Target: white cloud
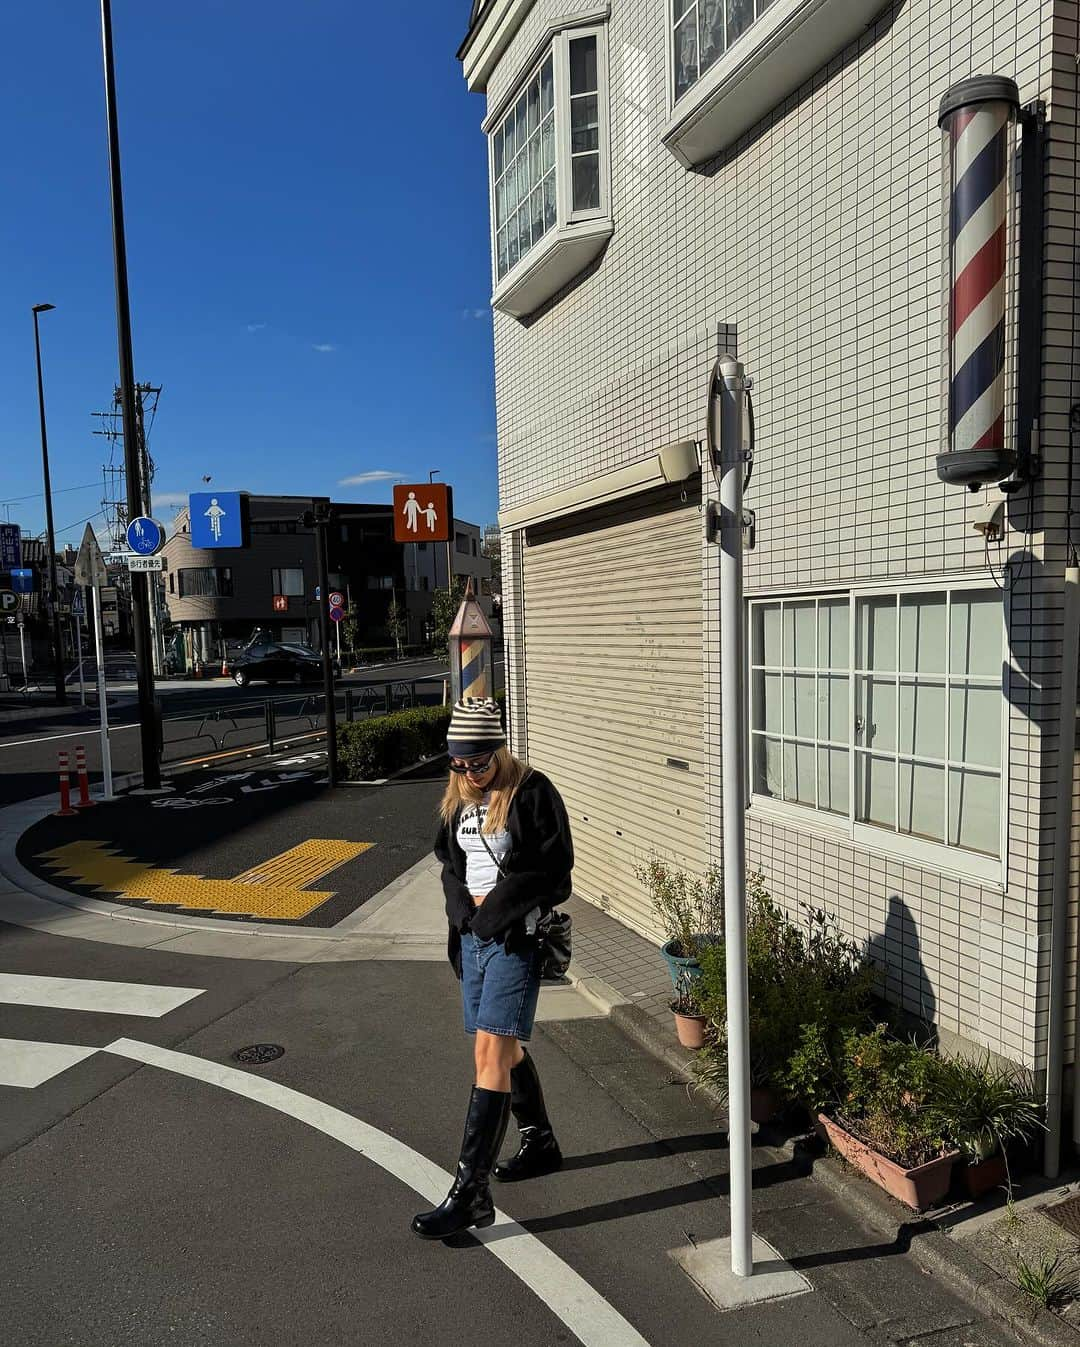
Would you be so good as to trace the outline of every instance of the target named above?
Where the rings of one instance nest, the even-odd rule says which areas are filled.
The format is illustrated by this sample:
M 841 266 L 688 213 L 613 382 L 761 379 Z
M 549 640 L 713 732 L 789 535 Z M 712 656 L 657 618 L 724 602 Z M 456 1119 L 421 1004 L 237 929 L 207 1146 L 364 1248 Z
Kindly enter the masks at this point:
M 339 479 L 338 485 L 358 485 L 376 482 L 397 481 L 405 481 L 404 475 L 384 470 L 373 470 L 367 472 Z
M 481 320 L 490 318 L 491 314 L 490 308 L 485 307 L 483 308 L 464 308 L 461 312 L 461 318 L 464 320 Z
M 189 493 L 185 492 L 162 492 L 152 491 L 152 503 L 155 510 L 170 508 L 175 510 L 187 505 Z
M 255 333 L 263 330 L 267 327 L 267 323 L 263 322 L 249 322 L 246 326 L 247 333 Z
M 338 349 L 336 345 L 331 343 L 315 343 L 312 347 L 313 350 L 320 353 L 328 353 L 336 351 Z

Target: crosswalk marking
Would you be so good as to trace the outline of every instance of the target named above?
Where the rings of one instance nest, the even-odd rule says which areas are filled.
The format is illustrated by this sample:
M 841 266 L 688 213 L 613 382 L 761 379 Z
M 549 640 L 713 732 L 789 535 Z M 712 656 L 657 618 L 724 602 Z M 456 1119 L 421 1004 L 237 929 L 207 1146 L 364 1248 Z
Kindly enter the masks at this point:
M 156 985 L 7 973 L 0 973 L 0 1004 L 8 1004 L 116 1014 L 125 1014 L 158 1018 L 204 993 L 202 989 Z
M 98 1052 L 99 1048 L 57 1043 L 0 1038 L 0 1085 L 21 1088 L 35 1088 L 59 1073 Z

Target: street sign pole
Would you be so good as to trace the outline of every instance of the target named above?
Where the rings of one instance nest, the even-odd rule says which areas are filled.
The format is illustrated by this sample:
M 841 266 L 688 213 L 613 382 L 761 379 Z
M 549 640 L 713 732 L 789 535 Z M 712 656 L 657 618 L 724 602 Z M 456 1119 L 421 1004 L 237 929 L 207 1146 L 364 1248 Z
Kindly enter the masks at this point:
M 135 402 L 135 389 L 126 250 L 110 0 L 101 0 L 101 11 L 112 218 L 119 370 L 128 519 L 133 519 L 142 513 L 140 441 Z M 132 572 L 130 577 L 141 748 L 142 784 L 144 790 L 161 790 L 161 780 L 150 632 L 148 575 Z
M 326 600 L 329 596 L 327 530 L 330 520 L 330 501 L 326 497 L 313 500 L 312 516 L 316 543 L 319 592 L 322 597 L 318 605 L 320 635 L 322 648 L 327 744 L 328 777 L 331 787 L 336 786 L 338 777 L 333 665 L 330 652 L 329 605 Z
M 23 680 L 23 687 L 24 693 L 28 691 L 28 679 L 25 640 L 25 625 L 24 621 L 19 621 L 18 625 L 20 646 L 20 651 Z
M 104 787 L 104 800 L 114 799 L 109 733 L 102 628 L 100 593 L 98 584 L 94 583 L 91 588 L 96 661 L 96 671 L 99 707 L 99 726 Z
M 745 743 L 743 693 L 743 478 L 746 468 L 744 440 L 745 382 L 743 365 L 728 355 L 719 360 L 709 410 L 715 430 L 710 440 L 719 447 L 721 691 L 722 755 L 722 851 L 726 971 L 731 1271 L 738 1278 L 753 1274 L 751 1116 L 745 871 Z
M 81 619 L 77 612 L 74 616 L 79 679 L 80 701 L 81 706 L 86 706 L 82 648 L 81 639 Z

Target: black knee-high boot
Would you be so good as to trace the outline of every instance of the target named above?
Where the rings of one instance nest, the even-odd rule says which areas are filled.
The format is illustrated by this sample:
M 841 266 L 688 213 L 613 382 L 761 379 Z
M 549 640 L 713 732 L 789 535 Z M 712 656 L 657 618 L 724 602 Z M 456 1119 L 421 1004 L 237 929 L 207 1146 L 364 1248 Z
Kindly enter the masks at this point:
M 474 1086 L 471 1092 L 463 1140 L 454 1183 L 444 1201 L 434 1210 L 416 1216 L 412 1223 L 412 1230 L 425 1239 L 443 1239 L 474 1226 L 481 1228 L 491 1225 L 495 1218 L 489 1185 L 490 1172 L 502 1142 L 509 1116 L 510 1094 Z
M 516 1154 L 504 1163 L 495 1164 L 492 1176 L 502 1182 L 514 1182 L 553 1172 L 561 1167 L 562 1155 L 549 1121 L 539 1077 L 534 1062 L 526 1051 L 522 1060 L 511 1072 L 511 1109 L 520 1131 L 520 1147 Z

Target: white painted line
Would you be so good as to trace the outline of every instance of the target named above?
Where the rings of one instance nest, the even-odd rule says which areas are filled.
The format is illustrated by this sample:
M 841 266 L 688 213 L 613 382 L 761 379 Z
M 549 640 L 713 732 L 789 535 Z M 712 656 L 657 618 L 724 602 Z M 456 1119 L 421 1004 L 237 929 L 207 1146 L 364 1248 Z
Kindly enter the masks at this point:
M 156 1017 L 166 1014 L 203 993 L 203 989 L 4 973 L 0 973 L 0 1003 L 61 1009 Z
M 343 1111 L 269 1079 L 183 1053 L 123 1037 L 104 1047 L 105 1051 L 211 1084 L 269 1106 L 331 1137 L 364 1156 L 414 1190 L 425 1201 L 433 1205 L 441 1201 L 452 1181 L 451 1175 L 402 1142 Z M 470 1233 L 520 1278 L 586 1347 L 648 1347 L 647 1341 L 593 1288 L 553 1252 L 499 1210 L 494 1226 Z
M 77 1063 L 99 1052 L 98 1048 L 56 1043 L 0 1038 L 0 1085 L 21 1088 L 34 1088 Z
M 48 736 L 40 736 L 26 741 L 8 742 L 0 739 L 0 750 L 61 740 L 81 738 L 90 741 L 98 732 L 98 726 L 90 725 L 82 731 Z M 110 725 L 109 730 L 110 736 L 118 732 L 140 728 L 138 724 L 128 725 Z

